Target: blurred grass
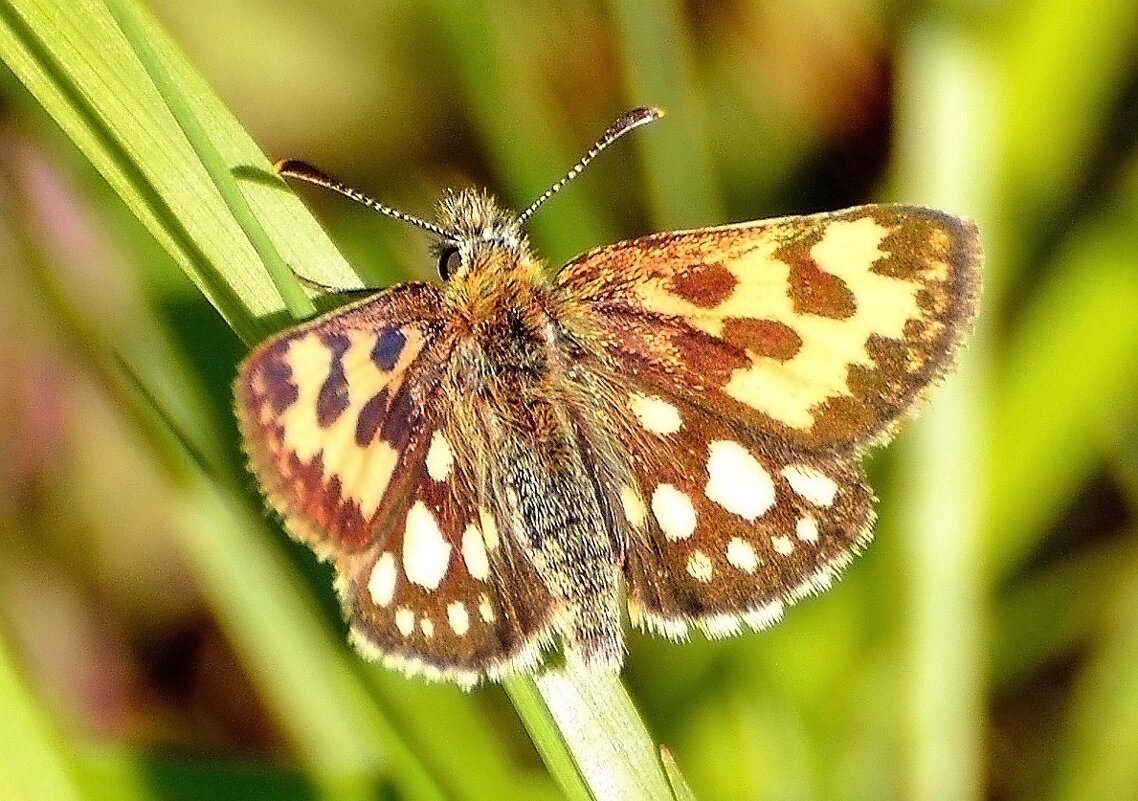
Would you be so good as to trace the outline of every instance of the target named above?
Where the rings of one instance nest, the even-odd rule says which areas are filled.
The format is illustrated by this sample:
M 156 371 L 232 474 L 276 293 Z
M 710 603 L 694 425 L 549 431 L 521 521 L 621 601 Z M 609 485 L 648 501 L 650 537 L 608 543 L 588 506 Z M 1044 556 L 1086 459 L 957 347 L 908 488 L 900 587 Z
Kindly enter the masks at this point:
M 223 104 L 156 27 L 149 37 L 203 116 L 278 249 L 302 274 L 342 287 L 357 280 L 295 197 L 271 177 L 256 140 L 274 150 L 327 138 L 333 172 L 419 214 L 441 183 L 481 181 L 520 207 L 557 177 L 619 109 L 648 102 L 668 106 L 669 117 L 598 162 L 535 219 L 535 241 L 554 258 L 654 227 L 701 224 L 884 198 L 937 203 L 979 219 L 987 255 L 983 320 L 960 380 L 935 395 L 930 417 L 870 467 L 882 504 L 878 540 L 829 594 L 796 607 L 775 631 L 725 642 L 672 645 L 634 636 L 627 675 L 653 736 L 666 743 L 698 799 L 1138 798 L 1133 755 L 1138 733 L 1135 404 L 1138 394 L 1138 161 L 1134 135 L 1138 13 L 1131 3 L 1057 0 L 997 9 L 951 4 L 897 8 L 839 2 L 805 9 L 787 0 L 716 5 L 426 3 L 378 11 L 367 4 L 332 2 L 321 15 L 266 1 L 231 17 L 222 3 L 188 12 L 154 4 L 225 98 Z M 549 798 L 557 796 L 499 690 L 470 695 L 416 683 L 360 662 L 345 649 L 324 573 L 263 526 L 248 480 L 235 473 L 227 378 L 214 349 L 175 338 L 222 337 L 212 311 L 155 260 L 154 236 L 247 343 L 283 323 L 284 305 L 255 254 L 99 2 L 0 1 L 0 57 L 143 224 L 133 229 L 97 181 L 5 76 L 4 180 L 1 255 L 16 267 L 0 306 L 0 365 L 15 376 L 1 409 L 11 436 L 0 449 L 0 554 L 0 612 L 10 621 L 11 676 L 32 713 L 18 730 L 64 787 L 90 798 L 372 797 Z M 191 721 L 224 698 L 225 673 L 200 675 L 206 698 L 174 698 L 160 726 L 144 694 L 125 703 L 129 719 L 100 736 L 116 747 L 91 750 L 93 709 L 68 704 L 40 652 L 80 665 L 77 635 L 46 623 L 67 609 L 44 587 L 31 606 L 13 589 L 29 558 L 103 614 L 117 609 L 101 540 L 144 512 L 132 502 L 145 497 L 162 522 L 151 538 L 179 553 L 256 697 L 272 745 L 250 746 L 221 724 L 220 746 L 250 769 L 202 758 Z M 422 240 L 385 222 L 365 223 L 339 200 L 304 194 L 369 276 L 424 270 Z M 108 465 L 113 477 L 82 477 L 42 442 L 83 443 L 84 407 L 41 423 L 40 416 L 103 397 L 132 461 Z M 72 224 L 37 194 L 42 179 L 12 142 L 23 130 L 73 178 L 83 214 L 121 245 L 121 255 L 70 243 Z M 384 74 L 328 86 L 304 49 L 258 58 L 258 32 L 233 27 L 261 18 L 273 41 L 310 42 L 315 57 L 382 65 Z M 137 264 L 153 316 L 132 292 L 115 300 L 68 267 L 89 257 L 96 278 L 117 258 Z M 121 489 L 102 512 L 77 503 L 56 475 Z M 43 384 L 43 366 L 63 360 L 97 389 L 80 394 L 69 381 Z M 154 598 L 141 597 L 149 628 L 173 625 Z M 342 115 L 305 120 L 296 107 L 334 108 Z M 25 377 L 36 414 L 19 415 Z M 236 119 L 261 121 L 251 139 Z M 4 762 L 0 784 L 20 766 Z
M 0 796 L 9 801 L 71 801 L 82 798 L 70 775 L 71 767 L 64 743 L 30 690 L 6 643 L 0 639 L 0 718 L 5 722 L 0 728 Z

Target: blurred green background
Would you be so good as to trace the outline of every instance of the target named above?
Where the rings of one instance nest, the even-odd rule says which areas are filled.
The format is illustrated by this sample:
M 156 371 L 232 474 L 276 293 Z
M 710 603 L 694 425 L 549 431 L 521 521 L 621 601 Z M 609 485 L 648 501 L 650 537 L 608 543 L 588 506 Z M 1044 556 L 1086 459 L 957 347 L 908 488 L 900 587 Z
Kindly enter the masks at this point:
M 531 235 L 542 254 L 558 265 L 587 247 L 670 227 L 706 225 L 887 200 L 928 203 L 978 220 L 987 257 L 982 317 L 960 374 L 936 392 L 927 413 L 868 465 L 881 501 L 877 540 L 827 595 L 803 601 L 771 632 L 677 646 L 633 634 L 625 679 L 654 737 L 669 748 L 699 799 L 1138 799 L 1138 109 L 1138 8 L 1132 0 L 888 3 L 869 0 L 688 2 L 433 2 L 154 0 L 148 8 L 205 81 L 186 79 L 231 165 L 264 172 L 263 157 L 300 156 L 393 206 L 426 215 L 443 186 L 479 184 L 518 209 L 560 176 L 619 111 L 638 104 L 664 105 L 669 116 L 619 143 L 535 217 Z M 225 255 L 235 239 L 211 217 L 201 178 L 130 109 L 128 53 L 100 2 L 0 0 L 0 341 L 0 754 L 0 798 L 214 799 L 405 798 L 555 798 L 558 794 L 501 691 L 427 687 L 364 663 L 347 649 L 327 570 L 271 524 L 238 456 L 228 386 L 246 345 L 288 321 L 262 270 Z M 301 189 L 304 201 L 368 286 L 430 276 L 434 268 L 421 233 L 325 193 Z M 354 279 L 299 205 L 271 185 L 258 204 L 287 261 L 304 275 L 345 287 Z

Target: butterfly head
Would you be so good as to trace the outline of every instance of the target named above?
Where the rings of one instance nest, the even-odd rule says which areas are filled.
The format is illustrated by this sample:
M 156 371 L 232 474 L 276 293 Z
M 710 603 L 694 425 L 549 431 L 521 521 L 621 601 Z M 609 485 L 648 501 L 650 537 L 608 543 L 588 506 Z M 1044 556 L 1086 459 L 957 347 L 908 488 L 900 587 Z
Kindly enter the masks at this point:
M 440 276 L 445 280 L 459 279 L 489 261 L 495 262 L 505 257 L 515 261 L 528 260 L 529 248 L 519 217 L 499 206 L 494 198 L 485 191 L 476 189 L 447 190 L 440 200 L 437 215 L 437 225 L 445 233 L 436 246 Z

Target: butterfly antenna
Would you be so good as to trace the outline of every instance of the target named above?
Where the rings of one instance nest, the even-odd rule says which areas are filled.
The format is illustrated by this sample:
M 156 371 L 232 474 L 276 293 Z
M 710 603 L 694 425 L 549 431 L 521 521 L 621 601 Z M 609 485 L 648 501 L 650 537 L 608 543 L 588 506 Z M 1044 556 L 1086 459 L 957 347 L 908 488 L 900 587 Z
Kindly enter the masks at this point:
M 654 107 L 639 107 L 623 113 L 609 126 L 583 156 L 567 173 L 564 177 L 555 183 L 545 192 L 529 205 L 518 217 L 519 223 L 523 223 L 547 200 L 572 180 L 602 151 L 622 136 L 635 128 L 658 119 L 664 115 L 664 110 Z
M 429 231 L 445 239 L 450 234 L 439 226 L 381 203 L 333 178 L 303 161 L 287 158 L 276 163 L 273 168 L 279 175 L 297 179 L 335 191 L 378 212 Z

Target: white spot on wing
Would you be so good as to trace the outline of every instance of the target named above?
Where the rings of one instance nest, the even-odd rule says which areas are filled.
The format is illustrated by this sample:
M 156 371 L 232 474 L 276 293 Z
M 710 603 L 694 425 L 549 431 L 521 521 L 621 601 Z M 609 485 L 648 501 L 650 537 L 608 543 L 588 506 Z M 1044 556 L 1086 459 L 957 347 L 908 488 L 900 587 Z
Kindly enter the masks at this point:
M 690 537 L 695 530 L 697 521 L 696 514 L 691 498 L 671 484 L 662 483 L 654 490 L 651 503 L 653 513 L 661 529 L 669 540 L 681 540 Z
M 411 609 L 404 607 L 399 607 L 395 613 L 395 622 L 398 629 L 404 637 L 410 636 L 414 629 L 415 620 L 415 616 Z
M 733 566 L 747 573 L 754 573 L 758 566 L 759 561 L 753 547 L 746 541 L 738 537 L 733 537 L 728 543 L 726 550 L 727 561 Z
M 673 434 L 680 430 L 683 424 L 679 411 L 671 404 L 656 396 L 650 396 L 639 393 L 632 393 L 629 397 L 629 406 L 645 429 L 655 434 L 664 435 Z
M 460 636 L 464 635 L 468 632 L 470 623 L 469 614 L 464 603 L 460 601 L 454 601 L 447 606 L 447 613 L 448 621 L 455 634 Z
M 429 639 L 433 637 L 434 633 L 434 628 L 433 621 L 425 616 L 420 619 L 420 628 L 425 638 Z
M 707 466 L 709 478 L 706 488 L 707 497 L 727 510 L 749 521 L 754 521 L 767 512 L 776 503 L 775 488 L 772 478 L 752 454 L 738 442 L 727 440 L 718 440 L 710 443 Z
M 391 603 L 396 586 L 397 574 L 394 556 L 391 552 L 384 552 L 373 566 L 368 583 L 368 591 L 374 603 L 381 607 L 386 607 Z
M 818 470 L 808 465 L 800 464 L 792 464 L 783 468 L 781 472 L 795 493 L 814 506 L 823 507 L 830 507 L 834 502 L 838 488 L 835 481 Z
M 794 543 L 787 537 L 783 535 L 778 535 L 771 538 L 772 545 L 775 551 L 783 556 L 787 556 L 793 553 L 794 549 Z
M 435 431 L 432 436 L 426 459 L 427 472 L 432 479 L 441 482 L 446 480 L 450 475 L 454 462 L 454 455 L 450 443 L 444 434 L 439 431 Z
M 462 542 L 462 553 L 464 562 L 470 575 L 477 580 L 484 581 L 489 577 L 489 564 L 482 534 L 474 524 L 470 524 L 464 532 Z
M 709 557 L 703 552 L 697 549 L 692 552 L 687 562 L 687 571 L 692 577 L 701 582 L 707 582 L 711 580 L 713 573 L 713 565 Z
M 811 543 L 816 543 L 819 538 L 819 531 L 817 522 L 812 516 L 805 516 L 798 519 L 795 532 L 798 539 L 804 542 Z
M 434 515 L 422 501 L 417 501 L 411 508 L 407 515 L 403 548 L 403 558 L 404 572 L 409 580 L 429 590 L 436 590 L 447 571 L 451 546 L 444 538 Z

